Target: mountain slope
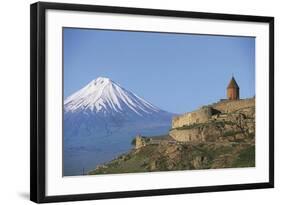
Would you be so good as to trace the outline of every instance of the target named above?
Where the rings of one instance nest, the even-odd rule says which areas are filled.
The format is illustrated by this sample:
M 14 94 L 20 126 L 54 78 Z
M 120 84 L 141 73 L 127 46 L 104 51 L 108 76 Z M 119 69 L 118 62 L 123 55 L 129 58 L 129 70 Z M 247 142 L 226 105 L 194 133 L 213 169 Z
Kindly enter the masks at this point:
M 110 174 L 119 173 L 142 172 L 162 171 L 185 170 L 208 169 L 228 168 L 255 167 L 255 104 L 248 107 L 237 108 L 233 111 L 225 113 L 220 113 L 213 115 L 214 118 L 206 122 L 183 126 L 172 129 L 169 133 L 163 136 L 150 136 L 142 137 L 138 136 L 134 141 L 135 147 L 128 152 L 120 155 L 109 162 L 99 165 L 87 174 Z M 199 137 L 195 140 L 186 140 L 193 132 Z M 233 101 L 223 102 L 232 105 Z
M 109 160 L 114 156 L 130 149 L 130 142 L 137 134 L 154 135 L 165 133 L 169 130 L 173 114 L 162 110 L 141 98 L 135 94 L 123 88 L 118 84 L 108 78 L 99 77 L 84 87 L 65 99 L 64 104 L 64 175 L 74 175 L 81 174 L 81 168 L 87 169 Z
M 167 171 L 190 170 L 223 168 L 254 167 L 255 165 L 255 145 L 248 143 L 232 144 L 228 143 L 222 144 L 202 144 L 168 144 L 150 145 L 143 147 L 140 149 L 133 149 L 128 153 L 120 155 L 111 161 L 105 164 L 97 166 L 97 168 L 87 173 L 90 175 L 101 174 L 131 173 L 144 172 Z
M 65 137 L 74 137 L 78 135 L 91 136 L 97 131 L 100 137 L 109 135 L 113 132 L 117 130 L 127 129 L 129 127 L 135 128 L 161 126 L 170 126 L 169 124 L 173 115 L 156 107 L 133 93 L 123 88 L 118 84 L 107 78 L 98 77 L 83 88 L 64 100 L 64 115 Z
M 120 113 L 124 113 L 129 111 L 141 116 L 160 112 L 161 110 L 129 91 L 124 89 L 118 84 L 114 82 L 108 78 L 99 77 L 91 82 L 83 88 L 72 95 L 65 100 L 64 105 L 66 112 L 75 112 L 79 111 L 84 110 L 96 113 L 111 114 L 114 112 Z

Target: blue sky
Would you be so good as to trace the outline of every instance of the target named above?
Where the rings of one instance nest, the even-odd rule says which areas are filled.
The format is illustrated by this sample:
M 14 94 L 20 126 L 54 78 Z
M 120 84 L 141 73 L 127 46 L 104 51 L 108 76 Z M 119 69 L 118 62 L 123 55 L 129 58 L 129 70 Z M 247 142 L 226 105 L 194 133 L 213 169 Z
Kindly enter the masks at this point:
M 189 112 L 203 105 L 215 102 L 226 97 L 226 87 L 232 75 L 233 74 L 240 87 L 240 97 L 243 98 L 255 96 L 255 38 L 251 37 L 218 36 L 210 35 L 173 34 L 167 33 L 137 32 L 104 30 L 88 29 L 80 29 L 64 28 L 64 97 L 67 97 L 84 86 L 92 80 L 100 76 L 109 78 L 118 83 L 123 87 L 131 91 L 160 108 L 170 112 L 177 113 Z

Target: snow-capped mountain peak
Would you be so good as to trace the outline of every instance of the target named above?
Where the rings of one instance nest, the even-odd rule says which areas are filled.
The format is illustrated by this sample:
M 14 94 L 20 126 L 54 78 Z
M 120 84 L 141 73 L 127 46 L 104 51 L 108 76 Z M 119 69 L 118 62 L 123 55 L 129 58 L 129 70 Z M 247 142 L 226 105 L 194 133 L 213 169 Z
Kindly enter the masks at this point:
M 108 84 L 113 83 L 114 82 L 110 79 L 105 77 L 99 77 L 95 79 L 88 84 L 88 86 L 92 87 L 95 86 L 104 86 Z
M 123 88 L 117 83 L 108 78 L 103 77 L 99 77 L 92 81 L 84 87 L 65 99 L 64 106 L 65 112 L 90 111 L 90 112 L 99 113 L 109 114 L 116 113 L 125 113 L 132 112 L 140 116 L 147 114 L 151 114 L 162 111 L 158 108 L 131 92 Z
M 99 77 L 86 85 L 81 89 L 71 95 L 64 100 L 64 112 L 63 116 L 64 124 L 63 128 L 64 138 L 64 175 L 80 174 L 81 167 L 90 168 L 103 162 L 108 161 L 121 152 L 127 152 L 131 147 L 131 142 L 134 137 L 139 134 L 150 136 L 163 134 L 168 132 L 170 128 L 172 118 L 175 114 L 161 110 L 155 106 L 136 95 L 132 92 L 123 88 L 117 83 L 108 78 L 103 77 Z M 80 160 L 73 160 L 73 157 Z

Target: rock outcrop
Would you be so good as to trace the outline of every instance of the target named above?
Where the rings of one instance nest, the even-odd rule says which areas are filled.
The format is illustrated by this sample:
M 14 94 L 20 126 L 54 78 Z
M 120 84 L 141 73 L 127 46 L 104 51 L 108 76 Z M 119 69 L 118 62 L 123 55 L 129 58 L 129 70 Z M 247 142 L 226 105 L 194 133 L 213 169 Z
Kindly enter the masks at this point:
M 192 116 L 197 117 L 202 114 L 201 120 L 190 123 L 191 118 L 186 115 L 180 116 L 175 119 L 182 120 L 182 125 L 173 126 L 168 134 L 160 137 L 149 137 L 137 136 L 135 140 L 135 147 L 129 152 L 118 157 L 110 162 L 98 167 L 88 174 L 102 174 L 163 171 L 182 170 L 207 169 L 245 167 L 251 167 L 255 166 L 255 98 L 250 99 L 233 101 L 223 101 L 204 108 L 198 114 Z
M 161 144 L 147 145 L 139 149 L 133 149 L 128 153 L 121 155 L 110 162 L 98 167 L 88 174 L 103 174 L 126 173 L 146 172 L 165 171 L 191 170 L 206 169 L 228 168 L 241 167 L 251 167 L 255 166 L 255 146 L 253 141 L 250 140 L 243 143 L 238 143 L 234 142 L 230 143 L 203 143 L 191 144 L 193 143 L 185 144 Z
M 199 122 L 194 119 L 192 122 L 190 118 L 186 119 L 186 114 L 173 119 L 176 121 L 182 120 L 181 121 L 182 126 L 175 126 L 170 130 L 169 135 L 177 141 L 184 142 L 215 142 L 230 141 L 235 139 L 247 137 L 250 135 L 255 135 L 255 100 L 253 97 L 252 99 L 232 101 L 226 101 L 219 103 L 213 104 L 213 107 L 209 106 L 210 107 L 209 112 L 212 108 L 213 111 L 208 113 L 209 118 Z M 199 113 L 201 114 L 207 109 L 205 108 Z M 227 136 L 232 136 L 232 138 L 224 138 Z M 197 117 L 200 115 L 196 114 L 195 117 Z

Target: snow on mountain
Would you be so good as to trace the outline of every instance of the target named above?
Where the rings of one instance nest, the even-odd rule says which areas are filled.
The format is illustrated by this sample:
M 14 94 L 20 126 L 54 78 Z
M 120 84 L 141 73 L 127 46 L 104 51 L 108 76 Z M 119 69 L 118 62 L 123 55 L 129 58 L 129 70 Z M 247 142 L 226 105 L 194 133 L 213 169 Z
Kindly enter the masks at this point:
M 171 124 L 171 120 L 174 114 L 164 111 L 160 109 L 129 91 L 123 88 L 118 84 L 107 78 L 99 77 L 84 87 L 65 99 L 64 104 L 64 124 L 63 128 L 64 138 L 64 175 L 80 175 L 82 168 L 89 170 L 94 168 L 97 164 L 101 164 L 110 160 L 121 153 L 126 152 L 131 148 L 131 140 L 138 134 L 149 136 L 165 134 L 169 131 Z
M 156 113 L 161 111 L 160 109 L 141 98 L 129 91 L 123 88 L 118 84 L 108 78 L 100 77 L 90 82 L 88 85 L 87 85 L 81 89 L 65 99 L 64 104 L 65 112 L 75 112 L 83 110 L 90 111 L 96 113 L 103 113 L 105 114 L 115 112 L 119 113 L 126 112 L 133 112 L 141 117 L 145 114 L 151 114 Z

